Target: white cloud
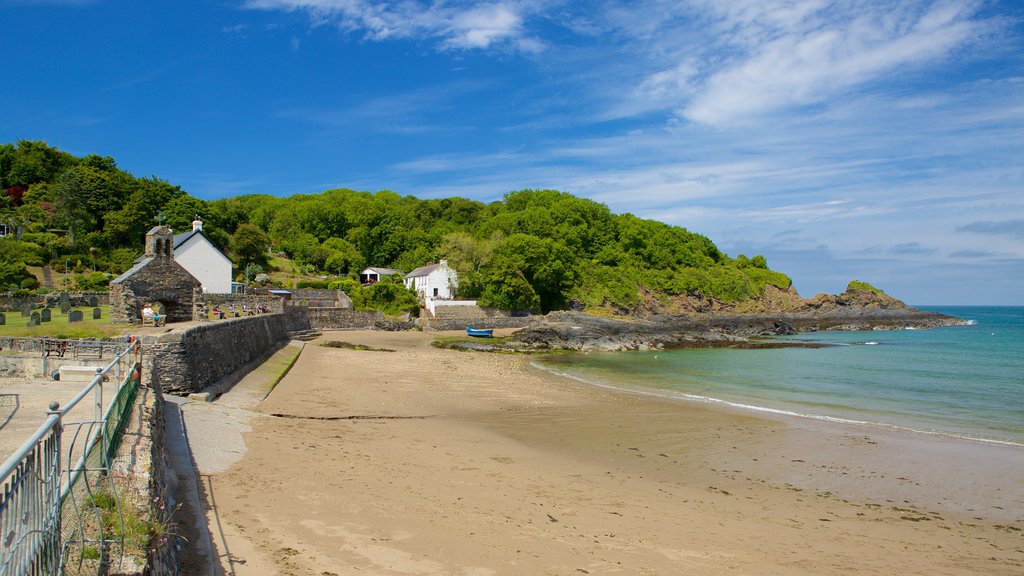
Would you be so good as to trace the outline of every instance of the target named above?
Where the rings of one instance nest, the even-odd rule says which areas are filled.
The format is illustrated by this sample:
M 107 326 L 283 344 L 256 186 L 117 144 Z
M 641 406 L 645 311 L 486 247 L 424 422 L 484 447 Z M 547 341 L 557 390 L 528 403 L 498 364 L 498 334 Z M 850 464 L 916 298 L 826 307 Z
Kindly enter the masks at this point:
M 696 88 L 696 96 L 682 105 L 682 112 L 688 119 L 711 124 L 720 124 L 787 107 L 817 104 L 883 77 L 925 63 L 941 60 L 977 35 L 982 24 L 969 18 L 977 11 L 977 2 L 938 3 L 810 2 L 775 11 L 776 3 L 757 4 L 711 3 L 705 7 L 714 12 L 714 28 L 724 32 L 725 44 L 714 45 L 711 52 L 705 54 L 706 75 Z M 734 54 L 722 66 L 715 66 L 714 55 L 720 53 Z
M 335 25 L 346 33 L 362 33 L 365 38 L 377 41 L 397 38 L 438 39 L 440 49 L 485 49 L 500 45 L 507 45 L 524 52 L 539 52 L 544 45 L 541 40 L 526 34 L 523 23 L 530 6 L 524 2 L 502 1 L 479 5 L 465 2 L 439 3 L 426 3 L 415 0 L 399 2 L 381 2 L 370 0 L 249 0 L 245 5 L 249 9 L 300 11 L 307 12 L 316 25 Z

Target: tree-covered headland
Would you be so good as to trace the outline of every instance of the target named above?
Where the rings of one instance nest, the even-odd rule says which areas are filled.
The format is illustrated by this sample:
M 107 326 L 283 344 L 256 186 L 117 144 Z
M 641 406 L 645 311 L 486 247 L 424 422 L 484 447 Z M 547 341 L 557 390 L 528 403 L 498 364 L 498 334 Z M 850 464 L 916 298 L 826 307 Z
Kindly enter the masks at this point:
M 142 253 L 144 233 L 159 220 L 177 231 L 187 231 L 196 213 L 204 219 L 204 234 L 236 262 L 238 279 L 269 282 L 282 267 L 352 291 L 365 308 L 393 298 L 403 299 L 394 288 L 376 288 L 382 294 L 358 292 L 357 274 L 368 265 L 409 271 L 427 262 L 447 259 L 460 275 L 459 297 L 478 299 L 484 307 L 546 311 L 572 307 L 592 310 L 632 310 L 645 298 L 688 295 L 734 303 L 761 296 L 768 284 L 787 290 L 792 282 L 786 275 L 769 269 L 763 256 L 726 256 L 706 237 L 683 228 L 624 214 L 613 214 L 605 205 L 555 190 L 524 190 L 507 193 L 502 200 L 486 203 L 456 197 L 425 200 L 388 191 L 364 192 L 342 189 L 285 197 L 250 195 L 204 201 L 155 176 L 137 177 L 119 168 L 113 158 L 95 155 L 75 157 L 39 141 L 0 145 L 0 231 L 8 233 L 0 241 L 0 287 L 37 288 L 40 280 L 32 271 L 47 265 L 62 272 L 70 265 L 78 288 L 95 290 L 123 271 Z

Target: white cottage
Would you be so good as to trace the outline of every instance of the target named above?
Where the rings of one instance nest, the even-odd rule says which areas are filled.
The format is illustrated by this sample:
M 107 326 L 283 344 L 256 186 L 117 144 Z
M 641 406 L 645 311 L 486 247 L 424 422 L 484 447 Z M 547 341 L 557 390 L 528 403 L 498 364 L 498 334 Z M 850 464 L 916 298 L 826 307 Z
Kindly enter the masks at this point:
M 197 217 L 190 232 L 174 235 L 173 240 L 173 252 L 175 260 L 197 279 L 201 282 L 203 291 L 207 293 L 230 293 L 232 289 L 232 261 L 219 250 L 202 232 L 202 221 Z
M 459 285 L 455 269 L 450 268 L 446 260 L 442 260 L 437 264 L 431 263 L 417 268 L 404 277 L 405 286 L 416 291 L 423 300 L 438 299 L 453 299 Z

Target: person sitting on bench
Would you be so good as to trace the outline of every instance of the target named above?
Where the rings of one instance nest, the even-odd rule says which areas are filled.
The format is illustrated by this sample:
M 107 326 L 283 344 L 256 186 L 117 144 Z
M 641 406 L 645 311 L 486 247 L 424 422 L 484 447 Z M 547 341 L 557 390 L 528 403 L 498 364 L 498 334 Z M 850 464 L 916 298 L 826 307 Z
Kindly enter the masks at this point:
M 143 323 L 152 322 L 154 326 L 158 327 L 161 326 L 161 321 L 162 317 L 155 311 L 151 305 L 148 304 L 142 309 Z

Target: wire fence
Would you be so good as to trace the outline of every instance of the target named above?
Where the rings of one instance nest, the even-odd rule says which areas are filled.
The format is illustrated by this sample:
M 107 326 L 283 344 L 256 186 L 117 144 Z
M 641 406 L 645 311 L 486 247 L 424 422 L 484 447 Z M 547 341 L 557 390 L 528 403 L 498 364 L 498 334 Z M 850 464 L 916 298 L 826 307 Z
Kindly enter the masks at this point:
M 92 381 L 62 408 L 52 402 L 46 421 L 0 468 L 0 576 L 46 576 L 62 574 L 102 574 L 120 570 L 126 559 L 143 553 L 151 531 L 137 507 L 126 505 L 128 494 L 112 466 L 125 428 L 128 424 L 141 379 L 140 347 L 137 341 L 126 344 L 109 365 L 98 369 Z M 110 401 L 104 401 L 104 388 L 109 389 L 115 387 Z M 75 413 L 76 420 L 71 419 L 72 410 L 81 405 Z M 81 419 L 83 410 L 93 416 Z

